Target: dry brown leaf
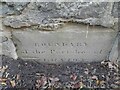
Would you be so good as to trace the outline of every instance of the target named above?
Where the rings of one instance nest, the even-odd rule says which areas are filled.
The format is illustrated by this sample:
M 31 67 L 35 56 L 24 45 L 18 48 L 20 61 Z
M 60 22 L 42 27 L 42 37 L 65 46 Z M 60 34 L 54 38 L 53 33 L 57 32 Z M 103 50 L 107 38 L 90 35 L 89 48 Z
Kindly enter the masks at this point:
M 100 80 L 97 80 L 96 83 L 98 85 L 100 85 Z
M 1 82 L 2 85 L 8 85 L 4 82 Z
M 10 82 L 13 88 L 14 87 L 16 86 L 15 81 L 16 80 L 11 80 Z
M 0 82 L 3 82 L 7 80 L 6 78 L 0 78 Z

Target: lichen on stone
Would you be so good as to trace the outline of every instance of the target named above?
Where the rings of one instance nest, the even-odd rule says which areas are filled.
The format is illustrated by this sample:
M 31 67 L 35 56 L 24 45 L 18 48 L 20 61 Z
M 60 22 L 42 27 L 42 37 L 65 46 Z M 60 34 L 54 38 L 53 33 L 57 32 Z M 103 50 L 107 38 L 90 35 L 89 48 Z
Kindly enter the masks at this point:
M 0 14 L 2 17 L 12 15 L 20 15 L 22 12 L 26 7 L 29 2 L 8 2 L 2 1 L 4 2 L 0 2 L 1 6 L 0 10 Z
M 55 28 L 53 27 L 52 26 L 57 26 L 57 23 L 60 21 L 57 19 L 61 18 L 67 21 L 72 20 L 74 22 L 78 22 L 87 24 L 88 22 L 91 25 L 98 25 L 106 27 L 113 27 L 115 22 L 116 22 L 115 18 L 112 15 L 112 11 L 111 13 L 114 4 L 111 2 L 98 2 L 100 3 L 92 2 L 58 2 L 31 2 L 28 6 L 26 10 L 24 10 L 22 14 L 18 16 L 10 16 L 6 17 L 3 21 L 3 23 L 5 26 L 9 26 L 15 28 L 28 27 L 37 25 L 40 26 L 48 26 L 48 30 L 52 27 L 52 28 L 54 31 L 56 27 Z M 55 20 L 56 18 L 56 22 Z M 45 29 L 47 29 L 46 27 Z

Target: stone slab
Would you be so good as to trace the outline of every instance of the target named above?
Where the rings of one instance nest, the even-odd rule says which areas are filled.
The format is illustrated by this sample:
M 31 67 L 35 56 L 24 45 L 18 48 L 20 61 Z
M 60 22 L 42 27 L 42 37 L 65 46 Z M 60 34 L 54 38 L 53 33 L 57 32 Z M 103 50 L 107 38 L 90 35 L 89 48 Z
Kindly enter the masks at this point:
M 28 27 L 36 25 L 48 25 L 52 23 L 52 24 L 56 24 L 61 21 L 57 20 L 60 19 L 65 19 L 66 22 L 70 20 L 72 21 L 70 22 L 75 22 L 88 24 L 89 23 L 91 25 L 99 25 L 110 28 L 110 27 L 114 27 L 115 23 L 118 23 L 118 20 L 111 15 L 114 14 L 116 15 L 116 13 L 112 12 L 114 6 L 116 7 L 116 3 L 115 6 L 113 2 L 87 2 L 86 1 L 84 2 L 31 2 L 26 9 L 23 10 L 22 14 L 15 16 L 8 16 L 4 18 L 3 23 L 5 26 L 9 26 L 13 28 L 17 28 Z M 16 4 L 19 4 L 17 3 L 16 3 L 12 5 L 16 7 L 20 6 Z M 26 3 L 23 3 L 23 7 L 20 3 L 21 8 L 23 8 Z M 115 12 L 116 10 L 116 8 L 114 8 Z M 11 3 L 7 5 L 11 5 Z M 7 10 L 10 8 L 6 8 Z M 6 11 L 5 9 L 4 11 Z M 13 10 L 14 12 L 14 9 Z M 16 9 L 15 10 L 16 12 Z
M 16 49 L 12 40 L 11 39 L 11 33 L 7 31 L 0 31 L 0 55 L 4 55 L 14 58 L 12 59 L 17 59 L 18 57 L 16 51 Z M 0 59 L 2 60 L 1 57 Z
M 108 55 L 112 48 L 115 38 L 117 34 L 114 30 L 97 26 L 92 26 L 76 24 L 68 24 L 61 28 L 56 31 L 44 31 L 34 30 L 34 31 L 29 29 L 25 31 L 21 31 L 17 30 L 12 32 L 12 36 L 14 44 L 16 44 L 17 49 L 17 53 L 20 58 L 25 59 L 33 59 L 38 61 L 41 62 L 58 63 L 72 61 L 72 62 L 91 61 L 100 61 L 105 59 Z
M 120 60 L 118 59 L 119 57 L 119 49 L 118 45 L 119 47 L 118 41 L 119 43 L 119 36 L 120 38 L 119 34 L 118 34 L 115 41 L 114 40 L 114 44 L 111 51 L 109 56 L 109 60 L 113 61 Z

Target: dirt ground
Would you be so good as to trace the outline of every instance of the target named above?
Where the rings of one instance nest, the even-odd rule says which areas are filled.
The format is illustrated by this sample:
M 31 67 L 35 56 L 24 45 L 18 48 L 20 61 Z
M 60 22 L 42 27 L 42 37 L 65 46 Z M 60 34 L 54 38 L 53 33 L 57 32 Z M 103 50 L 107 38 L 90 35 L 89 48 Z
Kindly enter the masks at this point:
M 71 88 L 75 88 L 81 90 L 88 90 L 86 89 L 82 89 L 85 88 L 105 88 L 109 90 L 114 88 L 114 90 L 116 89 L 116 90 L 120 89 L 120 67 L 120 63 L 116 62 L 111 62 L 107 60 L 106 61 L 98 62 L 83 63 L 83 62 L 78 63 L 68 62 L 70 63 L 58 64 L 49 64 L 41 63 L 34 61 L 25 61 L 19 58 L 18 60 L 14 60 L 11 58 L 4 56 L 2 56 L 2 67 L 0 68 L 1 76 L 2 76 L 0 79 L 0 88 L 3 88 L 7 90 L 7 88 L 20 88 L 16 90 L 27 90 L 28 88 L 32 90 L 43 90 L 47 88 L 49 88 L 49 90 L 54 90 L 54 88 L 63 88 L 65 90 Z M 21 88 L 23 89 L 20 89 Z

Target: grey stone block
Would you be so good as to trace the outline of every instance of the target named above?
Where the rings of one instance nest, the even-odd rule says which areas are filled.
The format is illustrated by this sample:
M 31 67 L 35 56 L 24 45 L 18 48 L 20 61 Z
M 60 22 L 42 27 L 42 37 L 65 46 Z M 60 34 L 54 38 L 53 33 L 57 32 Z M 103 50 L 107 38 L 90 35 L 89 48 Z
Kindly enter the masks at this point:
M 118 42 L 118 38 L 120 37 L 117 36 L 115 41 L 114 42 L 112 49 L 109 56 L 109 60 L 114 61 L 118 60 L 118 55 L 119 55 L 118 51 L 119 53 Z
M 15 46 L 12 40 L 11 39 L 11 33 L 9 32 L 4 31 L 0 31 L 0 55 L 4 55 L 14 58 L 12 59 L 16 59 L 19 57 L 17 55 Z
M 44 25 L 52 23 L 55 24 L 57 23 L 52 19 L 57 19 L 61 18 L 63 19 L 67 19 L 66 21 L 70 19 L 74 20 L 74 22 L 77 18 L 79 21 L 79 23 L 88 23 L 92 25 L 100 25 L 106 27 L 113 27 L 115 22 L 117 22 L 114 17 L 113 17 L 111 12 L 113 8 L 114 3 L 112 2 L 93 2 L 58 2 L 34 2 L 29 4 L 27 9 L 20 15 L 15 17 L 15 15 L 13 18 L 13 16 L 5 18 L 3 22 L 4 25 L 9 26 L 15 28 L 27 27 L 35 25 Z
M 31 29 L 24 31 L 13 31 L 12 36 L 14 44 L 16 44 L 17 52 L 17 53 L 20 58 L 27 59 L 32 59 L 36 60 L 40 62 L 58 63 L 72 61 L 72 62 L 89 61 L 87 62 L 94 61 L 100 61 L 106 59 L 107 56 L 112 48 L 117 32 L 111 29 L 101 27 L 97 26 L 93 27 L 94 26 L 90 26 L 78 24 L 68 24 L 61 28 L 57 31 L 49 31 L 29 30 Z

